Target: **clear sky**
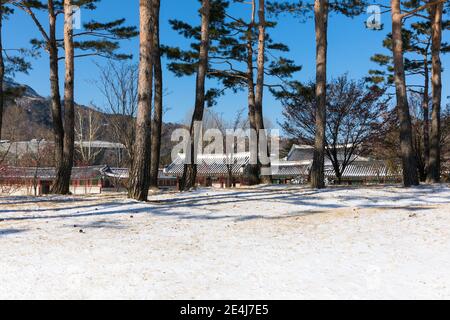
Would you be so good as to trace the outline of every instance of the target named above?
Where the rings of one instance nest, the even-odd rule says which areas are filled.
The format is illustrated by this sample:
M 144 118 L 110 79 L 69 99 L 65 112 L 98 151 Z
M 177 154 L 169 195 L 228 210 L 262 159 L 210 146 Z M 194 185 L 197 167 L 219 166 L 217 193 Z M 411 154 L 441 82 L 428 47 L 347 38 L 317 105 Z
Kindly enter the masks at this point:
M 330 77 L 348 73 L 350 77 L 357 79 L 364 77 L 369 69 L 376 67 L 370 60 L 370 56 L 378 52 L 389 53 L 382 48 L 382 40 L 391 27 L 389 12 L 381 17 L 386 29 L 382 31 L 373 31 L 366 29 L 364 23 L 369 15 L 364 15 L 352 19 L 334 14 L 331 15 L 329 25 L 329 39 L 328 72 Z M 286 43 L 292 51 L 286 55 L 303 66 L 303 70 L 295 75 L 295 79 L 302 81 L 313 80 L 315 75 L 315 45 L 313 20 L 302 23 L 291 17 L 281 17 L 272 35 L 275 41 Z M 194 78 L 176 78 L 167 70 L 164 75 L 165 85 L 168 94 L 165 98 L 165 122 L 183 121 L 194 103 Z M 199 24 L 198 12 L 199 4 L 198 0 L 162 0 L 161 15 L 161 43 L 184 47 L 186 43 L 184 39 L 171 29 L 168 23 L 168 19 L 180 19 Z M 104 21 L 123 17 L 132 25 L 139 25 L 139 0 L 103 0 L 95 12 L 83 11 L 82 18 L 84 22 L 94 19 Z M 76 102 L 88 105 L 92 102 L 101 108 L 104 102 L 101 95 L 92 83 L 97 77 L 93 58 L 85 58 L 76 61 Z M 13 48 L 29 46 L 29 39 L 41 37 L 30 18 L 18 10 L 4 28 L 5 47 Z M 41 95 L 48 96 L 50 91 L 48 76 L 49 72 L 47 54 L 43 53 L 41 57 L 33 62 L 33 68 L 28 75 L 16 75 L 16 81 L 32 86 Z M 238 110 L 246 107 L 246 93 L 229 93 L 219 100 L 218 105 L 214 107 L 216 111 L 230 117 Z M 281 120 L 281 105 L 266 92 L 264 103 L 265 116 L 275 124 Z M 450 63 L 450 55 L 443 57 L 444 74 L 443 79 L 443 88 L 444 102 L 450 93 L 450 73 L 446 68 Z M 123 42 L 122 52 L 133 53 L 136 61 L 138 57 L 138 38 Z M 233 14 L 242 15 L 249 14 L 249 6 L 244 4 L 233 5 Z M 450 42 L 448 31 L 444 36 L 444 40 Z M 46 18 L 43 14 L 39 16 L 45 25 Z M 96 62 L 103 63 L 100 58 Z

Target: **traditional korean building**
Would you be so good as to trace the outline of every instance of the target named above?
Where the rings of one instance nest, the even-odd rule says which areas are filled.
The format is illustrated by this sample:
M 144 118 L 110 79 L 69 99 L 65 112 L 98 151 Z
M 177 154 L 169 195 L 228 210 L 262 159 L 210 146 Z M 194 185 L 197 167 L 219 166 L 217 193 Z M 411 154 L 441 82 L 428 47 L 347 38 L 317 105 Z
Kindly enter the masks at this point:
M 0 167 L 0 193 L 11 195 L 45 195 L 50 193 L 51 186 L 56 177 L 56 168 L 12 167 Z M 104 171 L 108 167 L 102 166 L 95 166 L 91 167 L 73 167 L 70 186 L 70 192 L 75 195 L 86 194 L 99 194 L 102 192 Z
M 197 184 L 205 186 L 210 186 L 223 187 L 229 176 L 231 176 L 233 185 L 246 185 L 245 172 L 250 163 L 250 153 L 240 153 L 232 156 L 221 154 L 204 154 L 198 156 L 197 175 Z M 287 158 L 282 160 L 272 161 L 271 166 L 272 177 L 273 183 L 284 184 L 305 184 L 309 182 L 313 156 L 314 148 L 309 146 L 299 146 L 295 145 L 288 154 Z M 346 167 L 342 175 L 341 182 L 345 184 L 357 184 L 397 182 L 401 181 L 401 171 L 398 167 L 390 168 L 385 162 L 359 156 L 355 156 L 351 164 Z M 185 155 L 181 154 L 170 165 L 165 168 L 165 173 L 175 176 L 179 179 L 183 176 Z M 331 184 L 337 181 L 335 173 L 330 159 L 326 159 L 325 164 L 325 175 L 328 183 Z
M 109 168 L 109 167 L 103 171 L 104 179 L 104 188 L 115 190 L 124 190 L 128 182 L 129 176 L 129 168 Z M 160 169 L 158 173 L 158 187 L 161 189 L 175 189 L 177 186 L 177 178 L 176 176 L 165 173 L 163 169 Z
M 23 195 L 35 195 L 39 196 L 49 194 L 53 183 L 56 177 L 56 168 L 11 167 L 2 167 L 0 170 L 0 194 L 14 195 L 18 196 Z M 107 166 L 91 166 L 89 167 L 73 167 L 72 172 L 70 186 L 70 192 L 75 195 L 100 194 L 107 191 L 125 191 L 130 171 L 126 168 L 111 168 Z M 158 178 L 158 186 L 162 189 L 174 189 L 177 185 L 177 180 L 176 176 L 164 173 L 161 168 Z
M 250 153 L 237 153 L 232 156 L 228 156 L 223 154 L 207 154 L 198 156 L 197 175 L 197 181 L 199 185 L 210 187 L 208 186 L 224 187 L 225 184 L 229 176 L 233 177 L 231 183 L 235 186 L 245 184 L 244 177 L 245 168 L 250 164 Z M 179 154 L 177 158 L 168 166 L 164 170 L 165 174 L 177 177 L 178 181 L 182 177 L 184 169 L 185 158 L 185 154 Z

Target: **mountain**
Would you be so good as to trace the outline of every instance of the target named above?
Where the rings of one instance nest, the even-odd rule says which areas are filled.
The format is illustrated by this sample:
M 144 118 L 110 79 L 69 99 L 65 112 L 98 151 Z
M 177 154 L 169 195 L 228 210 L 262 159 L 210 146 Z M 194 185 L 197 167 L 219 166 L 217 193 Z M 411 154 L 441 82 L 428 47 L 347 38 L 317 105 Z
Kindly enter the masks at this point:
M 6 106 L 4 112 L 2 135 L 2 140 L 21 141 L 29 141 L 35 139 L 53 140 L 51 108 L 51 100 L 40 95 L 34 89 L 29 86 L 17 83 L 10 79 L 6 79 L 5 84 L 5 89 L 13 89 L 15 93 L 15 97 L 6 102 Z M 76 104 L 76 114 L 82 114 L 84 124 L 88 123 L 89 113 L 93 114 L 100 123 L 101 128 L 94 139 L 112 142 L 121 142 L 116 140 L 111 128 L 113 122 L 118 120 L 116 116 L 81 105 Z M 163 123 L 161 158 L 163 163 L 170 162 L 170 157 L 172 146 L 176 144 L 171 142 L 171 135 L 174 130 L 182 126 L 176 123 Z M 129 119 L 120 120 L 123 121 L 128 121 Z M 78 119 L 76 125 L 79 125 Z M 86 128 L 83 129 L 87 132 Z
M 39 94 L 33 89 L 29 86 L 21 84 L 16 83 L 13 79 L 7 78 L 5 78 L 4 83 L 4 88 L 7 89 L 11 89 L 9 88 L 21 90 L 23 95 L 28 97 L 41 98 Z

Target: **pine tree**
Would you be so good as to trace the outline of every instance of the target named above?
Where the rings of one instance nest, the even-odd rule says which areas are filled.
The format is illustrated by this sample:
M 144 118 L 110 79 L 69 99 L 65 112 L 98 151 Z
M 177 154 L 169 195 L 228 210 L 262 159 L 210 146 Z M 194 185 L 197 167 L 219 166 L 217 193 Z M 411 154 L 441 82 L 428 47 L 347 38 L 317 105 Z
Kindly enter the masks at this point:
M 29 54 L 28 50 L 22 49 L 17 49 L 5 48 L 3 44 L 3 37 L 2 37 L 4 22 L 14 12 L 10 5 L 8 7 L 8 1 L 4 0 L 0 0 L 0 140 L 1 138 L 2 126 L 5 101 L 15 96 L 18 92 L 10 88 L 5 89 L 4 86 L 5 76 L 12 76 L 17 72 L 27 73 L 31 66 L 31 64 L 24 58 Z
M 202 6 L 200 12 L 201 16 L 200 41 L 198 57 L 198 68 L 196 80 L 196 89 L 194 111 L 192 116 L 192 120 L 190 128 L 190 142 L 189 149 L 186 156 L 187 163 L 185 165 L 180 187 L 180 191 L 188 191 L 194 187 L 195 187 L 197 175 L 197 167 L 196 162 L 197 158 L 195 152 L 196 146 L 198 146 L 198 135 L 196 132 L 196 124 L 203 122 L 203 117 L 205 105 L 205 82 L 208 71 L 208 61 L 210 46 L 210 27 L 211 5 L 209 0 L 202 0 Z
M 401 0 L 391 0 L 392 32 L 393 48 L 394 70 L 394 80 L 396 88 L 397 104 L 397 109 L 400 125 L 400 144 L 403 166 L 403 183 L 407 187 L 419 184 L 417 164 L 413 148 L 411 118 L 408 103 L 408 99 L 406 83 L 404 55 L 404 48 L 402 34 L 404 24 L 404 20 L 408 17 L 419 14 L 420 12 L 434 7 L 442 9 L 442 0 L 430 1 L 420 5 L 420 1 L 407 1 L 406 6 L 413 9 L 402 12 Z M 438 31 L 433 31 L 433 44 L 433 68 L 438 75 L 435 78 L 436 82 L 433 86 L 433 96 L 436 96 L 435 102 L 438 102 L 434 108 L 433 113 L 439 113 L 441 96 L 441 80 L 440 54 L 442 23 L 442 16 L 441 14 L 435 26 Z M 435 168 L 439 168 L 439 160 L 435 156 L 439 149 L 439 142 L 438 140 L 436 152 L 433 151 L 433 137 L 430 155 L 429 172 L 435 171 L 432 163 L 434 158 L 436 164 Z M 435 128 L 436 135 L 439 136 L 439 127 L 440 119 L 438 119 Z
M 228 90 L 235 92 L 243 90 L 247 91 L 248 97 L 249 121 L 251 129 L 258 131 L 264 129 L 262 103 L 263 94 L 263 87 L 278 87 L 291 77 L 293 73 L 298 71 L 302 68 L 295 65 L 293 61 L 278 55 L 289 51 L 288 47 L 281 43 L 274 42 L 270 35 L 270 30 L 277 25 L 271 21 L 266 21 L 264 12 L 259 11 L 259 16 L 263 18 L 264 30 L 264 41 L 258 41 L 262 36 L 260 24 L 256 22 L 256 16 L 257 10 L 256 1 L 251 1 L 251 17 L 249 22 L 241 18 L 235 18 L 228 13 L 231 2 L 226 0 L 215 0 L 211 2 L 210 39 L 210 50 L 207 78 L 219 80 L 221 87 L 209 89 L 206 95 L 208 106 L 214 105 L 218 97 Z M 185 37 L 193 40 L 189 51 L 174 47 L 164 47 L 164 52 L 170 61 L 169 68 L 177 76 L 191 76 L 195 71 L 198 58 L 198 51 L 199 27 L 190 25 L 182 21 L 170 20 L 172 28 Z M 256 165 L 246 172 L 247 183 L 256 184 L 260 182 L 260 165 Z M 260 163 L 258 156 L 259 152 L 252 152 L 252 163 Z M 256 70 L 258 66 L 254 62 L 258 60 L 258 53 L 260 62 L 265 62 L 259 64 L 259 85 Z M 267 77 L 261 77 L 263 69 Z M 258 90 L 258 100 L 256 92 Z M 264 44 L 264 50 L 261 49 Z
M 72 0 L 64 0 L 63 6 L 64 16 L 64 41 L 65 63 L 64 101 L 64 127 L 63 150 L 63 161 L 62 165 L 58 167 L 57 178 L 53 187 L 53 193 L 60 194 L 68 194 L 70 191 L 70 183 L 71 171 L 73 166 L 74 156 L 75 130 L 74 89 L 74 76 L 75 71 L 74 58 L 75 51 L 74 50 L 73 27 L 73 15 Z
M 56 31 L 57 27 L 57 20 L 61 12 L 65 12 L 62 1 L 49 0 L 46 5 L 44 1 L 34 0 L 20 0 L 11 2 L 13 5 L 27 13 L 35 24 L 43 39 L 33 39 L 32 43 L 36 49 L 41 49 L 49 53 L 51 93 L 51 103 L 55 148 L 55 160 L 57 175 L 51 191 L 56 194 L 69 194 L 71 164 L 73 160 L 74 141 L 73 136 L 73 114 L 70 110 L 73 101 L 64 103 L 69 107 L 69 112 L 65 112 L 65 120 L 63 116 L 59 83 L 58 61 L 66 58 L 58 56 L 60 49 L 64 48 L 64 41 L 69 39 L 58 39 Z M 119 40 L 128 39 L 137 35 L 136 28 L 124 26 L 125 19 L 121 19 L 104 23 L 93 21 L 83 24 L 83 32 L 71 33 L 69 42 L 73 42 L 73 59 L 94 56 L 118 59 L 130 58 L 130 55 L 116 53 L 120 47 Z M 95 10 L 100 0 L 73 0 L 71 4 L 87 10 Z M 49 19 L 47 31 L 44 26 L 37 16 L 37 11 L 47 11 Z M 64 129 L 63 122 L 69 125 Z
M 328 0 L 316 0 L 314 9 L 316 37 L 316 101 L 317 105 L 316 110 L 316 123 L 314 156 L 311 171 L 311 186 L 317 189 L 321 189 L 325 188 L 325 177 L 324 168 L 325 152 L 326 138 L 325 134 L 326 128 L 326 112 L 327 96 L 326 92 L 327 80 L 327 40 L 328 18 Z
M 154 40 L 154 92 L 155 90 L 154 99 L 154 105 L 152 125 L 152 133 L 151 164 L 150 183 L 150 187 L 156 190 L 158 189 L 158 180 L 160 159 L 161 147 L 162 120 L 163 112 L 163 78 L 161 61 L 159 16 L 160 8 L 160 0 L 153 0 L 155 13 Z
M 402 158 L 403 174 L 403 182 L 405 187 L 408 187 L 419 184 L 417 168 L 417 162 L 415 156 L 413 147 L 411 118 L 409 109 L 404 62 L 404 48 L 402 35 L 403 19 L 401 11 L 400 0 L 391 0 L 392 30 L 394 71 L 394 79 L 396 90 L 397 104 L 396 108 L 398 113 L 400 132 L 400 145 Z
M 328 20 L 329 12 L 334 11 L 338 12 L 347 16 L 354 16 L 362 13 L 365 7 L 366 2 L 362 0 L 315 0 L 314 5 L 300 0 L 295 2 L 280 1 L 270 2 L 269 7 L 270 11 L 274 14 L 279 15 L 283 13 L 289 13 L 303 19 L 314 12 L 316 39 L 316 101 L 317 105 L 316 110 L 316 131 L 314 157 L 311 173 L 311 184 L 313 188 L 320 189 L 325 188 L 324 162 L 325 156 L 326 105 L 327 94 L 326 92 L 327 66 L 327 46 Z
M 134 148 L 134 157 L 130 177 L 128 192 L 128 197 L 140 201 L 147 201 L 150 184 L 151 136 L 151 114 L 152 94 L 153 76 L 154 40 L 155 12 L 152 0 L 140 0 L 140 56 L 139 69 L 138 92 L 138 108 L 136 122 L 136 136 Z
M 420 149 L 415 151 L 418 156 L 418 167 L 421 180 L 425 181 L 426 177 L 430 151 L 429 144 L 429 136 L 430 128 L 429 124 L 430 90 L 431 56 L 431 46 L 432 42 L 431 25 L 429 21 L 417 21 L 410 24 L 408 29 L 405 27 L 402 31 L 402 36 L 404 45 L 405 61 L 405 71 L 406 77 L 412 77 L 421 76 L 423 79 L 423 84 L 412 83 L 406 84 L 408 91 L 422 96 L 422 112 L 423 116 L 422 123 L 423 151 L 423 156 Z M 378 86 L 389 87 L 394 85 L 394 71 L 392 55 L 376 54 L 372 56 L 371 60 L 379 65 L 383 69 L 370 70 L 369 75 L 366 80 Z M 392 34 L 388 34 L 386 38 L 383 42 L 383 46 L 392 52 Z M 442 43 L 442 52 L 445 53 L 450 50 L 450 46 L 446 43 Z M 449 25 L 449 21 L 445 21 L 445 25 Z
M 427 181 L 433 183 L 439 183 L 441 176 L 441 115 L 442 93 L 442 66 L 440 56 L 442 48 L 443 10 L 443 3 L 438 3 L 430 9 L 430 19 L 432 27 L 432 99 L 433 106 L 432 115 L 431 133 L 430 154 L 428 168 L 428 174 Z

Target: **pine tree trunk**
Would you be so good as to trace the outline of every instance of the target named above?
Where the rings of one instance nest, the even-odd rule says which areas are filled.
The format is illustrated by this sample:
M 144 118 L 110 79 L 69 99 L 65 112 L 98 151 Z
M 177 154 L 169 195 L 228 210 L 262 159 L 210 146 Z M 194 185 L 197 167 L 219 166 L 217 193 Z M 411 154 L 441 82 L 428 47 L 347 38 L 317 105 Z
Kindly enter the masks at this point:
M 258 16 L 259 20 L 258 29 L 258 44 L 257 67 L 257 78 L 255 92 L 255 120 L 258 139 L 258 165 L 260 169 L 260 182 L 268 184 L 271 183 L 271 175 L 263 174 L 267 171 L 270 171 L 270 164 L 262 164 L 261 158 L 262 154 L 268 155 L 268 145 L 261 146 L 259 141 L 268 141 L 264 131 L 263 105 L 265 61 L 266 24 L 265 13 L 265 0 L 259 0 Z M 263 147 L 263 151 L 259 149 Z
M 441 113 L 442 91 L 442 68 L 440 56 L 442 37 L 442 25 L 443 3 L 439 3 L 431 10 L 432 26 L 432 106 L 431 139 L 429 164 L 428 167 L 428 176 L 427 181 L 431 183 L 440 183 L 441 163 Z
M 151 139 L 152 143 L 151 152 L 151 163 L 150 184 L 150 188 L 157 190 L 158 188 L 158 178 L 160 161 L 161 139 L 162 126 L 163 104 L 163 79 L 161 62 L 160 45 L 159 15 L 160 13 L 160 0 L 153 0 L 155 13 L 154 20 L 155 20 L 154 33 L 154 88 L 155 92 L 154 103 L 154 110 L 152 128 L 152 135 Z
M 52 116 L 55 147 L 55 156 L 56 178 L 52 188 L 52 193 L 57 194 L 63 194 L 67 193 L 62 187 L 62 182 L 64 179 L 64 173 L 65 171 L 63 159 L 64 131 L 62 119 L 62 109 L 59 82 L 58 50 L 56 36 L 56 15 L 53 0 L 48 0 L 49 26 L 49 40 L 47 44 L 49 53 L 50 65 L 51 100 L 51 106 Z
M 252 6 L 251 21 L 248 26 L 247 35 L 247 81 L 248 97 L 249 119 L 250 129 L 256 133 L 257 132 L 255 104 L 255 92 L 254 73 L 253 58 L 254 54 L 253 45 L 253 28 L 255 24 L 256 6 L 255 0 L 252 0 Z M 246 168 L 245 177 L 246 183 L 249 185 L 256 185 L 260 183 L 260 169 L 258 165 L 258 148 L 251 148 L 251 158 L 249 166 Z M 258 145 L 258 142 L 252 141 Z M 256 137 L 257 140 L 257 134 Z
M 63 164 L 58 168 L 57 177 L 52 191 L 57 194 L 70 194 L 70 181 L 73 164 L 74 148 L 74 140 L 75 136 L 74 127 L 75 123 L 74 106 L 74 49 L 73 38 L 72 5 L 71 0 L 64 0 L 64 14 L 65 18 L 64 25 L 64 37 L 65 59 L 65 78 L 64 101 L 64 117 L 65 121 L 64 130 L 63 155 Z
M 199 56 L 199 62 L 196 83 L 196 93 L 195 104 L 190 131 L 191 139 L 189 149 L 190 147 L 190 159 L 189 163 L 185 164 L 183 175 L 180 185 L 180 191 L 188 191 L 195 187 L 197 175 L 197 166 L 195 162 L 196 158 L 195 151 L 196 150 L 195 146 L 198 145 L 198 138 L 195 134 L 195 124 L 203 121 L 203 117 L 205 101 L 205 81 L 208 69 L 209 36 L 210 0 L 202 0 L 201 17 L 202 15 L 201 32 L 201 40 Z
M 417 160 L 414 151 L 412 137 L 412 128 L 407 95 L 406 82 L 404 66 L 402 31 L 402 19 L 400 7 L 400 0 L 391 0 L 392 24 L 393 53 L 394 57 L 395 80 L 397 101 L 397 110 L 400 123 L 400 141 L 403 169 L 403 178 L 404 186 L 408 187 L 419 184 L 417 165 Z
M 233 188 L 233 177 L 232 166 L 227 166 L 227 180 L 226 187 L 229 188 Z
M 325 188 L 324 164 L 325 158 L 325 145 L 326 115 L 326 96 L 327 74 L 327 36 L 328 14 L 328 0 L 315 0 L 315 6 L 314 10 L 315 14 L 316 46 L 316 99 L 317 103 L 316 112 L 316 123 L 315 144 L 314 157 L 311 172 L 311 185 L 313 188 L 320 189 Z
M 4 114 L 4 92 L 3 88 L 5 73 L 5 68 L 3 56 L 3 39 L 2 35 L 3 29 L 3 1 L 1 1 L 0 4 L 0 141 L 2 137 L 3 112 Z
M 429 134 L 430 130 L 429 125 L 429 79 L 428 56 L 428 48 L 424 58 L 424 84 L 423 101 L 422 105 L 423 113 L 423 136 L 424 154 L 425 176 L 428 172 L 428 167 L 430 152 L 430 139 Z
M 154 31 L 154 11 L 152 5 L 152 0 L 140 0 L 140 54 L 138 92 L 138 109 L 136 121 L 136 135 L 134 147 L 134 158 L 129 183 L 128 197 L 140 201 L 147 201 L 149 189 L 151 150 L 151 113 L 152 91 L 153 61 L 153 47 L 154 41 L 153 37 Z

